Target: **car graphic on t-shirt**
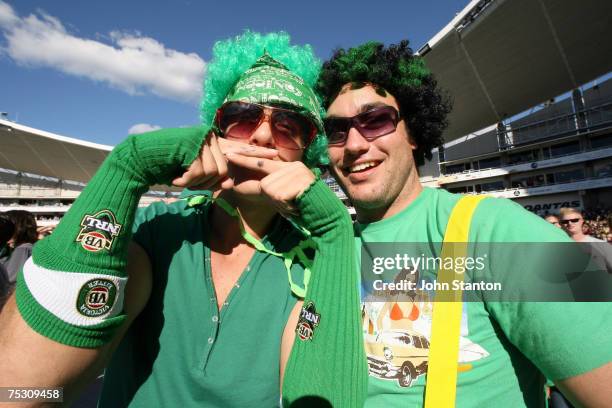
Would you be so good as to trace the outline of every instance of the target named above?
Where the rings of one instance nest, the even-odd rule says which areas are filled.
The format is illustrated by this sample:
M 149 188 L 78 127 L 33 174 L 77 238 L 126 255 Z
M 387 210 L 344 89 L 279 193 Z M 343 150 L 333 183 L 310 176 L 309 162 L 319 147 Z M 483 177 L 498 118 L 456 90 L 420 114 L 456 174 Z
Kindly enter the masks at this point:
M 377 335 L 365 335 L 365 342 L 369 371 L 369 375 L 387 380 L 397 379 L 399 386 L 404 387 L 410 387 L 419 376 L 426 374 L 428 365 L 430 343 L 426 337 L 420 333 L 401 329 L 386 330 Z M 459 340 L 458 372 L 471 371 L 473 362 L 489 356 L 488 352 L 477 344 L 462 336 Z
M 427 372 L 427 368 L 429 349 L 429 342 L 426 337 L 418 333 L 405 330 L 388 330 L 382 332 L 376 336 L 366 336 L 366 348 L 369 352 L 367 357 L 370 375 L 385 379 L 396 379 L 401 387 L 409 387 L 417 377 Z

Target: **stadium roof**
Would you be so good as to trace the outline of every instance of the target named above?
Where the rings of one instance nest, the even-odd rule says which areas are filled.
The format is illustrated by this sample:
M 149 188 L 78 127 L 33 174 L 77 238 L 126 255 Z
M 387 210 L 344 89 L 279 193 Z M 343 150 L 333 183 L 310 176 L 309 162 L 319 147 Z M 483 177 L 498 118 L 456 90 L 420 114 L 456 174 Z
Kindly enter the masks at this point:
M 6 169 L 65 180 L 87 183 L 112 149 L 113 146 L 99 144 L 63 136 L 29 127 L 5 120 L 0 120 L 0 168 Z M 157 185 L 150 188 L 156 192 L 179 191 L 183 189 L 167 186 Z
M 612 11 L 612 2 L 608 0 L 474 0 L 467 5 L 448 25 L 419 50 L 442 87 L 448 90 L 454 100 L 454 109 L 450 116 L 450 126 L 444 135 L 447 142 L 488 126 L 592 80 L 612 70 L 612 26 L 609 22 Z M 87 183 L 112 147 L 58 135 L 0 119 L 0 167 L 12 170 Z
M 454 100 L 454 108 L 450 116 L 450 125 L 445 134 L 447 142 L 508 118 L 529 108 L 601 76 L 612 70 L 612 25 L 610 21 L 612 14 L 612 2 L 608 0 L 476 0 L 470 2 L 451 22 L 418 51 L 437 78 L 440 85 L 448 91 Z
M 88 182 L 102 162 L 112 147 L 63 136 L 25 126 L 5 120 L 0 120 L 0 167 L 7 169 L 80 182 Z

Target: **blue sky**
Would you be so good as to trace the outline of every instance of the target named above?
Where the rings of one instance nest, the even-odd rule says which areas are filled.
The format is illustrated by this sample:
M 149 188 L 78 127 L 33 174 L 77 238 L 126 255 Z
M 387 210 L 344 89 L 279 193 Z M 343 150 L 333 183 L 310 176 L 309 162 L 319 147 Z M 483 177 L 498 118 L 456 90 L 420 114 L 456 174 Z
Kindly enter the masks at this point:
M 295 43 L 312 45 L 320 59 L 327 59 L 337 46 L 349 47 L 371 40 L 392 43 L 408 38 L 414 51 L 418 49 L 446 25 L 470 1 L 456 0 L 367 2 L 359 0 L 293 2 L 285 1 L 204 1 L 188 0 L 170 1 L 150 0 L 89 2 L 73 0 L 52 1 L 0 0 L 0 111 L 8 113 L 8 118 L 25 125 L 94 142 L 115 145 L 132 130 L 154 127 L 174 127 L 198 123 L 198 102 L 202 78 L 214 42 L 238 34 L 247 28 L 263 32 L 287 30 Z M 372 4 L 381 9 L 373 11 Z

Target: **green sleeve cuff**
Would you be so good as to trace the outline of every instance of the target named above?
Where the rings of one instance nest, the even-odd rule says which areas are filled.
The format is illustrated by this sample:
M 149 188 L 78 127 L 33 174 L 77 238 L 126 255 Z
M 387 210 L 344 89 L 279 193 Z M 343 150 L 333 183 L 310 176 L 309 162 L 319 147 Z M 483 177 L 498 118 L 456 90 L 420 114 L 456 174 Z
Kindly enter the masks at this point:
M 105 322 L 97 325 L 85 327 L 77 327 L 63 321 L 45 309 L 35 300 L 27 287 L 23 277 L 23 272 L 19 272 L 16 288 L 16 301 L 19 312 L 26 323 L 35 331 L 43 336 L 60 343 L 71 346 L 83 348 L 98 348 L 110 342 L 118 329 L 126 319 L 126 315 L 122 314 L 106 320 Z
M 33 253 L 36 264 L 50 269 L 71 272 L 88 272 L 122 276 L 125 272 L 128 245 L 131 239 L 134 216 L 141 195 L 146 192 L 151 185 L 163 183 L 167 184 L 182 174 L 198 155 L 208 129 L 200 127 L 167 129 L 130 136 L 116 147 L 106 159 L 59 224 L 53 234 L 35 246 Z M 113 225 L 118 234 L 108 229 L 108 224 Z M 100 220 L 100 227 L 95 223 Z
M 333 229 L 341 227 L 348 229 L 352 232 L 352 222 L 348 211 L 340 200 L 322 180 L 317 179 L 296 199 L 296 203 L 300 211 L 302 224 L 307 229 L 315 236 L 321 236 Z

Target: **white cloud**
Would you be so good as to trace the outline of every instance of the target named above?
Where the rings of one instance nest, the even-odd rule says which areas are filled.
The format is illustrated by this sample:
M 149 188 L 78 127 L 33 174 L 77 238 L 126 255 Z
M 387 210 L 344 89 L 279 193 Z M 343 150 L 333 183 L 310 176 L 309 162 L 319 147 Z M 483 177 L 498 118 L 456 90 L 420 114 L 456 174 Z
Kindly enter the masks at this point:
M 0 27 L 10 27 L 14 25 L 18 20 L 18 19 L 13 10 L 11 6 L 4 2 L 0 1 Z
M 114 31 L 110 33 L 111 44 L 76 36 L 68 32 L 59 20 L 41 11 L 26 17 L 18 17 L 9 4 L 0 0 L 0 26 L 6 41 L 4 52 L 21 65 L 49 67 L 65 73 L 106 83 L 129 94 L 143 94 L 150 93 L 166 98 L 188 102 L 198 102 L 201 95 L 201 83 L 207 65 L 196 53 L 183 53 L 166 47 L 155 39 L 137 34 Z
M 157 125 L 153 125 L 145 123 L 134 124 L 128 131 L 128 134 L 136 134 L 143 133 L 156 130 L 161 129 L 161 127 Z

